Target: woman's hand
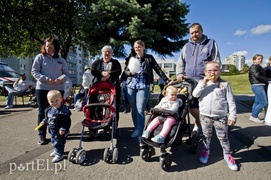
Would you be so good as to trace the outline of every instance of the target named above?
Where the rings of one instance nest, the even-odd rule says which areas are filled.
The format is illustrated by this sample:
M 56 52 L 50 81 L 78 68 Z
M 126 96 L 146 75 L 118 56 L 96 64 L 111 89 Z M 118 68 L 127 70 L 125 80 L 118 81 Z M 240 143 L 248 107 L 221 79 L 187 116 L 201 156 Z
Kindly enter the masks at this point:
M 47 78 L 47 83 L 50 84 L 54 84 L 56 82 L 50 78 L 48 80 Z
M 63 79 L 55 79 L 55 81 L 54 82 L 58 84 L 62 84 L 63 83 Z

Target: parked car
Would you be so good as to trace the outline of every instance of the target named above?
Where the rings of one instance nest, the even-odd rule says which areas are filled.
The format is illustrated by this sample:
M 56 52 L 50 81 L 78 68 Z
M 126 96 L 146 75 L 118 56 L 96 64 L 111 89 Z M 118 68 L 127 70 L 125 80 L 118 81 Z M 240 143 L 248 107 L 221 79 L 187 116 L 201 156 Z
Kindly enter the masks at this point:
M 15 81 L 19 78 L 19 73 L 18 73 L 13 69 L 5 63 L 1 62 L 0 63 L 0 95 L 2 96 L 6 96 L 7 94 L 7 92 L 5 88 L 4 87 L 4 86 L 9 85 L 11 85 L 12 86 Z

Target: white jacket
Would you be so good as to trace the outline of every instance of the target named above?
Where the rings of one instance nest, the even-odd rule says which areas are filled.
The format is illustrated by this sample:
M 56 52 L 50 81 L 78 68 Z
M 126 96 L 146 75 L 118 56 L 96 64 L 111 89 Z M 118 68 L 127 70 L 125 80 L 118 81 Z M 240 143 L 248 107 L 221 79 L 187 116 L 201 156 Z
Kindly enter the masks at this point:
M 218 81 L 220 82 L 214 83 L 210 82 L 210 81 L 205 84 L 203 80 L 200 80 L 197 85 L 192 94 L 193 94 L 194 97 L 199 98 L 199 110 L 201 115 L 205 115 L 205 116 L 218 118 L 226 116 L 229 111 L 229 115 L 228 119 L 235 121 L 237 120 L 236 111 L 236 106 L 234 98 L 231 87 L 229 83 L 223 80 Z
M 82 85 L 84 88 L 85 89 L 89 89 L 89 88 L 92 84 L 93 78 L 93 74 L 92 76 L 91 71 L 92 70 L 88 69 L 84 72 L 82 79 Z

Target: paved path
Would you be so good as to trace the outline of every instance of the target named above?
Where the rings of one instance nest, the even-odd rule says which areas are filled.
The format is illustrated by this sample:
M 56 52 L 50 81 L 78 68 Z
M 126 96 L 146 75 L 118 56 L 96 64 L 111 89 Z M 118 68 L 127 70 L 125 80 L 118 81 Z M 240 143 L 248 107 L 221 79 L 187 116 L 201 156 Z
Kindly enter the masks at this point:
M 196 154 L 191 154 L 189 145 L 184 143 L 179 146 L 172 148 L 168 148 L 167 151 L 172 154 L 173 163 L 167 172 L 162 170 L 159 163 L 159 149 L 156 148 L 156 153 L 149 162 L 143 161 L 139 154 L 139 148 L 136 140 L 128 137 L 132 132 L 132 122 L 130 114 L 126 114 L 120 113 L 120 124 L 121 138 L 116 141 L 119 152 L 119 158 L 117 164 L 108 164 L 103 161 L 103 153 L 105 148 L 109 147 L 110 143 L 106 138 L 106 134 L 99 134 L 100 140 L 84 141 L 82 145 L 87 154 L 87 159 L 82 165 L 74 164 L 66 160 L 56 164 L 51 163 L 51 159 L 49 155 L 52 150 L 51 145 L 39 146 L 37 143 L 37 133 L 34 129 L 36 125 L 36 120 L 37 112 L 35 108 L 20 106 L 7 110 L 4 109 L 4 105 L 0 105 L 0 180 L 12 179 L 48 179 L 52 180 L 57 179 L 102 179 L 123 180 L 130 179 L 135 180 L 140 179 L 153 179 L 157 180 L 161 179 L 183 179 L 192 180 L 199 179 L 203 180 L 207 179 L 236 180 L 269 180 L 271 169 L 271 142 L 270 138 L 271 132 L 271 127 L 263 124 L 257 124 L 248 120 L 250 113 L 250 108 L 243 102 L 253 100 L 253 96 L 241 95 L 236 96 L 238 115 L 238 122 L 236 126 L 230 127 L 230 138 L 233 154 L 241 170 L 234 172 L 230 170 L 222 158 L 222 150 L 216 137 L 212 138 L 211 151 L 211 155 L 207 165 L 203 165 L 198 162 L 201 146 Z M 78 148 L 81 129 L 81 122 L 83 118 L 83 112 L 72 112 L 72 123 L 71 134 L 65 148 L 65 155 L 73 148 Z M 263 112 L 261 116 L 263 119 Z

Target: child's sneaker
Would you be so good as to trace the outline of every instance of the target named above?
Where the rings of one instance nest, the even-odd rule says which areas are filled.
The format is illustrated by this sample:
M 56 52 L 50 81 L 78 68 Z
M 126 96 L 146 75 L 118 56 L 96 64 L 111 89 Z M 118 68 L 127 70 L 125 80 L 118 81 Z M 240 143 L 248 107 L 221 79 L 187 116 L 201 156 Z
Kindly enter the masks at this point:
M 52 151 L 54 152 L 50 153 L 50 157 L 55 157 L 56 153 L 56 151 Z
M 208 161 L 210 152 L 206 150 L 204 150 L 200 156 L 199 161 L 204 164 L 206 164 Z
M 148 139 L 150 135 L 150 131 L 149 130 L 145 130 L 142 135 L 142 138 Z
M 61 161 L 64 157 L 63 155 L 59 156 L 60 155 L 55 155 L 53 159 L 52 160 L 53 164 L 54 163 Z
M 151 139 L 152 141 L 157 143 L 161 144 L 165 142 L 165 138 L 163 138 L 160 134 L 158 135 L 157 135 Z
M 237 171 L 238 170 L 238 166 L 236 165 L 235 161 L 231 155 L 224 155 L 224 159 L 227 163 L 228 167 L 232 170 Z

